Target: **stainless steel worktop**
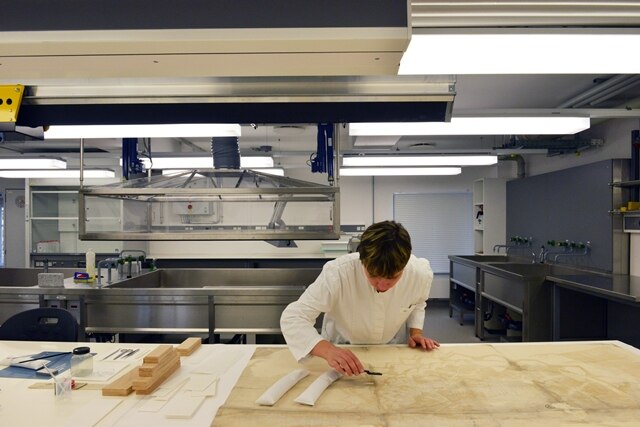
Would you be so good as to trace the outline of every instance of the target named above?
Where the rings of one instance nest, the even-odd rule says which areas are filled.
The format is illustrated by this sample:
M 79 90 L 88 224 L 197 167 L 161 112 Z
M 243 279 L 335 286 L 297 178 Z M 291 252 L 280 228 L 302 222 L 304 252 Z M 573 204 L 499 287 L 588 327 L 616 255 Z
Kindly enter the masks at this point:
M 450 255 L 450 259 L 455 262 L 475 267 L 480 267 L 486 270 L 507 275 L 522 276 L 544 276 L 547 281 L 570 287 L 576 290 L 596 295 L 601 297 L 621 300 L 628 302 L 640 303 L 640 277 L 627 275 L 613 274 L 577 269 L 573 267 L 557 264 L 536 264 L 519 262 L 516 258 L 509 258 L 505 256 L 485 255 Z
M 547 276 L 547 280 L 551 281 L 555 283 L 569 286 L 575 290 L 582 291 L 607 298 L 618 299 L 630 302 L 640 303 L 640 277 L 636 276 L 622 275 L 606 275 L 582 273 L 583 274 L 569 274 L 565 275 L 553 274 Z

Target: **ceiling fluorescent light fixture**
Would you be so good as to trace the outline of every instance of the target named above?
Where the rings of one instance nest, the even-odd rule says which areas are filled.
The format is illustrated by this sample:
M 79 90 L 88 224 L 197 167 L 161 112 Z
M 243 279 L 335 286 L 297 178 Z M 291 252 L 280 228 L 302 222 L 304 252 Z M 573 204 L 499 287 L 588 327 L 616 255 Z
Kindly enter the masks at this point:
M 282 168 L 254 168 L 256 169 L 251 169 L 256 172 L 262 173 L 279 176 L 284 176 L 284 169 Z
M 414 30 L 410 43 L 402 58 L 399 70 L 399 75 L 487 74 L 640 74 L 640 55 L 628 55 L 640 46 L 640 33 L 637 29 L 559 28 L 537 29 L 489 29 L 426 29 Z
M 284 168 L 255 168 L 257 169 L 252 169 L 253 171 L 268 174 L 280 176 L 284 176 Z M 192 169 L 178 170 L 170 169 L 166 169 L 162 171 L 162 175 L 171 175 L 181 173 L 188 173 L 192 171 Z M 195 174 L 198 175 L 200 174 Z
M 80 170 L 63 169 L 51 170 L 10 170 L 0 171 L 0 178 L 72 178 L 79 179 L 80 175 Z M 83 178 L 111 178 L 115 177 L 114 171 L 109 169 L 85 169 L 83 172 Z
M 348 133 L 352 136 L 393 135 L 531 135 L 566 135 L 578 133 L 590 127 L 590 117 L 582 117 L 554 116 L 552 117 L 464 117 L 452 118 L 450 122 L 394 122 L 372 123 L 350 123 Z
M 150 124 L 148 125 L 69 125 L 51 126 L 44 134 L 45 140 L 56 139 L 72 139 L 121 138 L 158 138 L 181 137 L 202 137 L 225 136 L 241 136 L 241 126 L 238 124 Z
M 208 169 L 213 168 L 213 157 L 210 155 L 206 156 L 199 156 L 153 157 L 151 161 L 147 158 L 142 158 L 141 161 L 146 169 L 176 169 Z M 268 156 L 249 156 L 240 158 L 240 167 L 244 169 L 265 168 L 272 168 L 274 165 L 273 158 Z
M 461 168 L 457 167 L 397 167 L 393 168 L 389 167 L 381 167 L 377 168 L 373 167 L 344 167 L 339 169 L 342 176 L 416 176 L 439 175 L 456 175 L 461 173 Z
M 66 169 L 67 165 L 65 160 L 56 158 L 34 157 L 22 157 L 18 158 L 0 158 L 0 170 L 17 170 L 40 169 Z
M 386 156 L 363 156 L 343 157 L 342 164 L 344 166 L 369 167 L 376 166 L 392 167 L 399 166 L 483 166 L 496 164 L 498 160 L 496 155 L 461 155 L 449 156 L 445 155 L 419 156 L 399 156 L 390 155 Z

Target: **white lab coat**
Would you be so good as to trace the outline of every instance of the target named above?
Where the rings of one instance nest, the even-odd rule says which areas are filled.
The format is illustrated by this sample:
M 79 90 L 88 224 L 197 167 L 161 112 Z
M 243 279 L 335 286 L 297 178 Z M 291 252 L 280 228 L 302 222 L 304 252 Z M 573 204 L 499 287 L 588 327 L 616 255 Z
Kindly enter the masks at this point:
M 316 344 L 323 339 L 339 344 L 384 344 L 396 342 L 406 342 L 407 328 L 423 328 L 426 303 L 433 279 L 433 273 L 427 260 L 412 255 L 398 283 L 386 292 L 378 293 L 368 281 L 358 253 L 345 255 L 326 263 L 320 275 L 305 291 L 298 300 L 288 305 L 281 316 L 281 329 L 291 352 L 298 361 L 306 357 Z M 313 325 L 320 313 L 325 313 L 320 336 Z

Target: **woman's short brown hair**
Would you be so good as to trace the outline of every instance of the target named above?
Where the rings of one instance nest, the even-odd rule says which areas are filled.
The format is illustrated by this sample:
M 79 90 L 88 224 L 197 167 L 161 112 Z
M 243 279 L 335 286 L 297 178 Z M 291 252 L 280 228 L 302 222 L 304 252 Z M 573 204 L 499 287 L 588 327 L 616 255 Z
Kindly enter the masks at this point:
M 394 221 L 382 221 L 371 225 L 364 232 L 361 237 L 361 241 L 357 249 L 360 255 L 360 259 L 370 276 L 374 277 L 393 278 L 405 267 L 409 260 L 412 248 L 410 236 L 408 232 L 401 224 Z

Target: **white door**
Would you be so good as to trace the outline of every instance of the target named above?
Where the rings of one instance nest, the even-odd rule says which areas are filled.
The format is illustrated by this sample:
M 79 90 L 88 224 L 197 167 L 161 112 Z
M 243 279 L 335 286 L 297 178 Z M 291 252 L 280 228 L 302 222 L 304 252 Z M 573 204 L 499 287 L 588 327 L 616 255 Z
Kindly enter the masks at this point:
M 26 245 L 25 238 L 25 193 L 24 189 L 7 189 L 5 192 L 5 216 L 4 221 L 5 263 L 5 267 L 12 268 L 21 268 L 26 267 L 25 262 Z

